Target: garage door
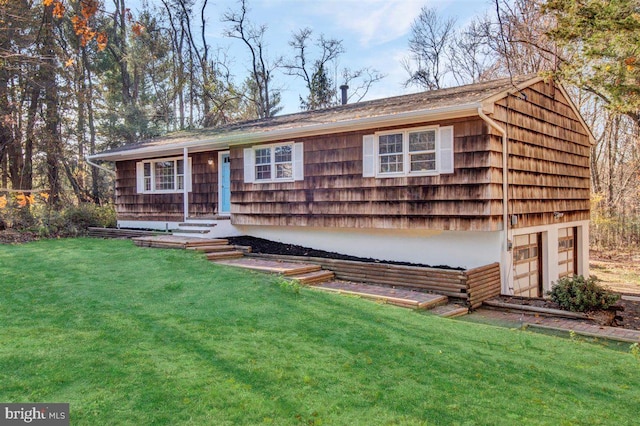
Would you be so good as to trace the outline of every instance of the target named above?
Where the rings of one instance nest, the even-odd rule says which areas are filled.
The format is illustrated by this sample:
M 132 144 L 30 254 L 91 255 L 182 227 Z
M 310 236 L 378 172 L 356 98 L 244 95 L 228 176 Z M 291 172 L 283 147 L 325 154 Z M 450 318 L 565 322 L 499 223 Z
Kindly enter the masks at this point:
M 540 253 L 541 241 L 541 233 L 539 233 L 515 236 L 514 243 L 514 295 L 525 297 L 542 297 L 542 277 Z
M 576 227 L 571 227 L 567 228 L 563 228 L 559 229 L 558 242 L 558 259 L 559 278 L 572 275 L 577 274 L 577 266 L 575 245 L 577 229 Z

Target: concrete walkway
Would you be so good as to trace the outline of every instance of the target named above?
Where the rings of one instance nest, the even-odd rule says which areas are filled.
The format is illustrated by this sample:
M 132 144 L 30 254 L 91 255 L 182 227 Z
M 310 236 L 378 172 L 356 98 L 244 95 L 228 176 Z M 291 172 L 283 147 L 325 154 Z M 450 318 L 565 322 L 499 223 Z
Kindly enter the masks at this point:
M 498 323 L 509 323 L 516 327 L 526 326 L 536 328 L 567 332 L 573 331 L 577 334 L 590 337 L 603 338 L 632 343 L 640 343 L 640 331 L 626 329 L 619 327 L 615 327 L 601 326 L 589 321 L 585 321 L 542 316 L 530 313 L 497 310 L 485 308 L 480 308 L 473 312 L 470 316 L 473 320 L 474 317 Z

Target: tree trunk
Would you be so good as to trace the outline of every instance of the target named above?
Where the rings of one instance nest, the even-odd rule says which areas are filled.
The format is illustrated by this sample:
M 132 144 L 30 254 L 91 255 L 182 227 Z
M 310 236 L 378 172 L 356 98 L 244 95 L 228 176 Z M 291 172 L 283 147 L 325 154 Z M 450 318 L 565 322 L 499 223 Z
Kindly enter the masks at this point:
M 27 114 L 26 137 L 25 143 L 24 164 L 24 183 L 25 189 L 33 189 L 33 154 L 35 142 L 35 134 L 34 130 L 38 111 L 38 107 L 40 95 L 40 89 L 37 85 L 32 83 L 30 89 L 30 102 Z
M 91 69 L 86 49 L 83 46 L 82 51 L 82 55 L 83 67 L 85 75 L 87 90 L 85 99 L 87 103 L 87 117 L 89 129 L 89 154 L 95 154 L 96 148 L 96 133 L 93 108 L 93 89 Z M 95 167 L 91 167 L 92 187 L 92 198 L 96 204 L 101 204 L 101 195 L 99 189 L 99 170 Z
M 53 19 L 52 12 L 54 6 L 45 6 L 42 45 L 42 54 L 43 60 L 41 78 L 40 82 L 44 87 L 44 99 L 46 108 L 45 117 L 45 140 L 46 170 L 50 193 L 49 200 L 51 204 L 56 205 L 60 204 L 61 186 L 59 171 L 59 165 L 61 154 L 61 138 L 59 130 L 60 120 L 58 112 L 58 89 L 56 79 L 56 62 L 54 46 Z

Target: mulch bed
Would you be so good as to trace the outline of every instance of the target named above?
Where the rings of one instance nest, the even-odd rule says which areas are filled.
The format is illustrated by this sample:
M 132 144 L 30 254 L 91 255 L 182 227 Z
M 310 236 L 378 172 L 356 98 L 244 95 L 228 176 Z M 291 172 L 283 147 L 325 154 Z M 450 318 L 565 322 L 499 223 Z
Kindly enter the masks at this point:
M 260 238 L 245 236 L 229 237 L 225 238 L 233 245 L 246 246 L 250 246 L 253 253 L 265 254 L 286 255 L 310 257 L 316 257 L 340 260 L 345 260 L 372 263 L 384 263 L 396 265 L 425 267 L 452 270 L 464 270 L 464 268 L 454 267 L 443 265 L 432 266 L 427 264 L 423 264 L 393 261 L 365 258 L 347 255 L 295 245 L 276 242 Z
M 640 303 L 638 302 L 621 299 L 616 304 L 624 307 L 624 311 L 618 311 L 617 315 L 623 318 L 617 322 L 617 326 L 627 329 L 640 330 Z M 551 300 L 541 299 L 532 299 L 517 297 L 505 296 L 503 295 L 493 299 L 502 302 L 514 304 L 530 306 L 553 309 L 560 309 L 559 305 Z

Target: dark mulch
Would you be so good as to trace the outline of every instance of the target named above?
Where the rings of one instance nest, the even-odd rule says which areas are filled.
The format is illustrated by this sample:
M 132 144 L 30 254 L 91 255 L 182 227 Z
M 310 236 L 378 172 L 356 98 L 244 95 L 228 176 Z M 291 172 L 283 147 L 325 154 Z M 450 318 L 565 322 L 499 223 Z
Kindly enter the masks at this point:
M 425 267 L 452 270 L 464 270 L 464 268 L 447 266 L 447 265 L 433 265 L 383 260 L 369 258 L 365 258 L 347 255 L 295 245 L 276 242 L 260 238 L 245 236 L 227 238 L 232 245 L 250 246 L 253 253 L 300 256 L 309 257 L 316 257 L 341 260 L 345 260 L 372 263 L 385 263 L 397 265 Z
M 625 308 L 621 311 L 617 311 L 617 315 L 623 319 L 617 321 L 617 326 L 627 329 L 640 330 L 640 302 L 621 299 L 615 304 Z M 547 299 L 533 299 L 517 297 L 514 297 L 502 295 L 495 299 L 507 303 L 538 307 L 554 309 L 560 309 L 559 304 Z

